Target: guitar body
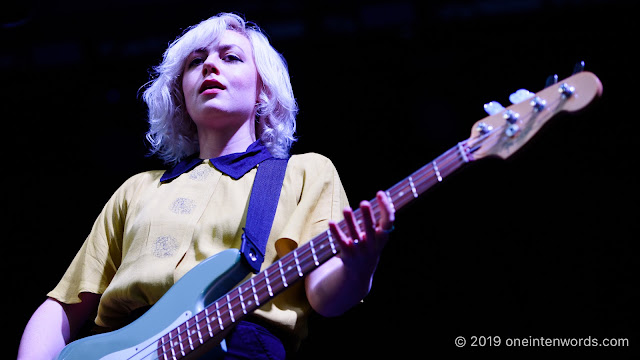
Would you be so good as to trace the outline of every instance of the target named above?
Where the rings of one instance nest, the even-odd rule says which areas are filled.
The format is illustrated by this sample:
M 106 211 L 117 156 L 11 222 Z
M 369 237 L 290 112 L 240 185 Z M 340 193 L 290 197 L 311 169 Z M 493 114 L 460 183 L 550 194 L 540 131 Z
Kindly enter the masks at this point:
M 247 267 L 243 264 L 239 250 L 230 248 L 203 261 L 186 274 L 155 304 L 143 315 L 138 319 L 130 324 L 118 330 L 81 339 L 67 345 L 59 355 L 58 360 L 87 359 L 158 359 L 156 353 L 157 343 L 165 333 L 183 323 L 197 313 L 201 311 L 210 303 L 226 293 L 231 288 L 248 275 Z M 219 351 L 224 350 L 218 345 Z

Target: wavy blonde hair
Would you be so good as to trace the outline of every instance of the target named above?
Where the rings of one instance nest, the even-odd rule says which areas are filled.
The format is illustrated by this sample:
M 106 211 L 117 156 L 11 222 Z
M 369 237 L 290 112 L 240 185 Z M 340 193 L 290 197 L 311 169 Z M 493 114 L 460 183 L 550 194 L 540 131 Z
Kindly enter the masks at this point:
M 196 126 L 186 110 L 181 81 L 185 61 L 188 55 L 199 48 L 205 47 L 227 30 L 237 31 L 248 38 L 253 48 L 254 58 L 261 85 L 257 107 L 257 134 L 275 158 L 287 158 L 291 147 L 295 141 L 296 119 L 298 108 L 293 93 L 286 61 L 270 44 L 265 34 L 256 24 L 246 21 L 238 15 L 227 13 L 221 13 L 184 30 L 182 35 L 172 42 L 164 53 L 162 62 L 153 68 L 152 80 L 146 85 L 143 98 L 148 107 L 149 130 L 145 135 L 151 146 L 150 153 L 156 155 L 166 163 L 174 164 L 186 157 L 199 151 L 199 145 Z

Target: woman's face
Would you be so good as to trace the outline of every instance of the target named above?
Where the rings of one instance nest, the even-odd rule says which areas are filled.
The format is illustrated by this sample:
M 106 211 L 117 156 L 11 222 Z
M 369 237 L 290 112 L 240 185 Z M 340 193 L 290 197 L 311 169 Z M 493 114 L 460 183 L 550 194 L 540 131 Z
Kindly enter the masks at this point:
M 203 127 L 222 129 L 229 126 L 235 127 L 247 120 L 254 122 L 258 90 L 258 75 L 255 63 L 251 44 L 245 36 L 235 31 L 225 30 L 218 40 L 204 48 L 198 49 L 189 55 L 186 60 L 182 80 L 183 91 L 187 111 L 196 124 L 199 130 Z

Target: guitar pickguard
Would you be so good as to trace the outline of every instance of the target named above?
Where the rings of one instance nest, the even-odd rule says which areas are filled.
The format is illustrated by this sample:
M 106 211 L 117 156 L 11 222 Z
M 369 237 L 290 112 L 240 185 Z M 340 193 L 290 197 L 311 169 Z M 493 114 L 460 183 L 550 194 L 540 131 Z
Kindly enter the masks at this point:
M 171 324 L 147 340 L 135 346 L 113 353 L 99 359 L 102 360 L 118 360 L 122 359 L 141 360 L 145 360 L 158 359 L 157 354 L 157 347 L 156 345 L 161 338 L 163 336 L 170 331 L 189 319 L 192 315 L 192 311 L 186 311 Z

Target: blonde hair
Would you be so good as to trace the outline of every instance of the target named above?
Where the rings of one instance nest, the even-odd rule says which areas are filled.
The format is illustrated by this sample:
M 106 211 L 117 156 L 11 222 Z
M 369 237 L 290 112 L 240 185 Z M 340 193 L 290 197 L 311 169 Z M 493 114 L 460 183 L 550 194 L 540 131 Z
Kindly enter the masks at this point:
M 146 86 L 143 98 L 148 107 L 149 130 L 145 135 L 151 146 L 150 152 L 169 164 L 174 164 L 186 157 L 199 151 L 199 145 L 196 127 L 186 110 L 181 82 L 185 59 L 196 49 L 205 47 L 227 30 L 237 31 L 248 38 L 253 48 L 255 63 L 262 87 L 259 92 L 257 110 L 257 134 L 275 158 L 287 158 L 291 147 L 295 141 L 296 119 L 298 109 L 293 93 L 286 62 L 282 56 L 271 46 L 265 34 L 256 24 L 246 21 L 237 15 L 229 13 L 221 13 L 185 30 L 182 35 L 172 42 L 164 53 L 162 62 L 154 68 L 153 78 Z

